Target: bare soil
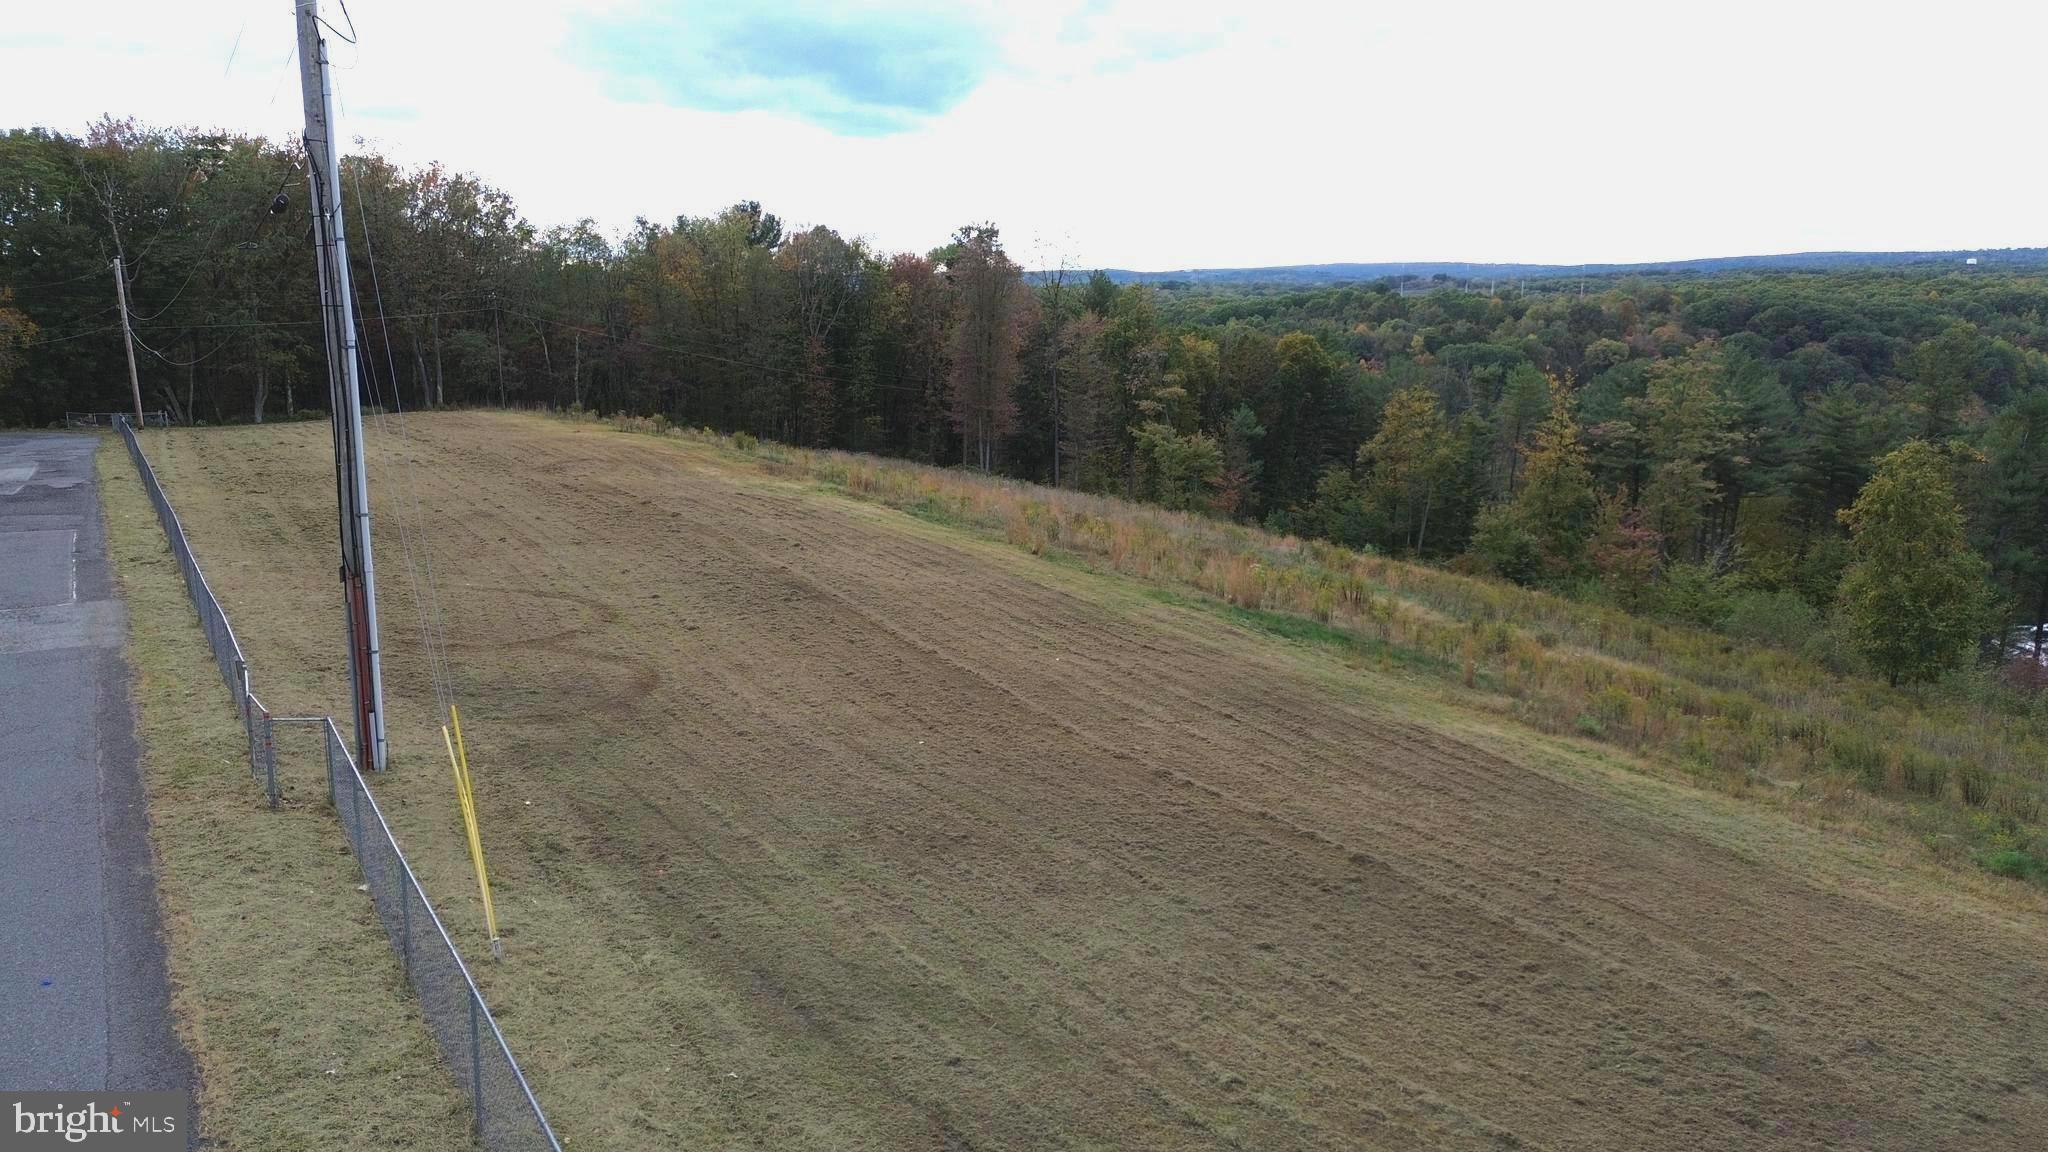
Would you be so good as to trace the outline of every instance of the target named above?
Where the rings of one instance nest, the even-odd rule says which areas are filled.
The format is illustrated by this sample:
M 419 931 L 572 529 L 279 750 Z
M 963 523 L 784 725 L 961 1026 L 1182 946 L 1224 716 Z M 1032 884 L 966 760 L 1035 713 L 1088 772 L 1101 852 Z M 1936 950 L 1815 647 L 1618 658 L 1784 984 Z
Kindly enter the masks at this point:
M 1612 751 L 1536 736 L 1399 675 L 1247 629 L 1146 587 L 765 474 L 752 458 L 714 447 L 521 416 L 446 413 L 370 430 L 396 770 L 375 782 L 397 832 L 470 956 L 486 957 L 408 577 L 430 559 L 448 630 L 508 959 L 475 967 L 568 1147 L 1095 1148 L 2034 1148 L 2048 1129 L 2048 935 L 2040 915 L 1893 865 L 1879 847 L 1643 772 Z M 279 711 L 344 709 L 327 427 L 308 424 L 154 436 L 150 449 L 250 656 L 257 691 Z M 316 764 L 286 766 L 298 800 L 319 803 Z

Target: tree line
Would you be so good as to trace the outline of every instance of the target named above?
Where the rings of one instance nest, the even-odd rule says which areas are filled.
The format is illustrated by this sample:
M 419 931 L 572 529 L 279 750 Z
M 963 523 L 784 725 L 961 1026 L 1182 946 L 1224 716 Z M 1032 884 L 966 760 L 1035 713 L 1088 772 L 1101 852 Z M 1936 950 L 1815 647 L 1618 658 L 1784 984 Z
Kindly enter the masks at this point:
M 794 228 L 754 201 L 607 236 L 590 220 L 542 231 L 522 218 L 509 194 L 437 165 L 410 170 L 365 154 L 345 160 L 342 183 L 373 404 L 543 406 L 644 414 L 807 445 L 876 452 L 1142 499 L 1461 567 L 1721 628 L 1747 639 L 1802 643 L 1902 678 L 1928 678 L 2048 614 L 2048 278 L 1961 268 L 1604 277 L 1463 288 L 1409 277 L 1322 288 L 1122 285 L 1049 253 L 1012 254 L 995 225 L 970 223 L 923 252 L 888 253 L 823 226 Z M 126 408 L 127 383 L 109 265 L 124 258 L 146 402 L 189 422 L 263 421 L 326 408 L 303 157 L 295 144 L 106 120 L 80 136 L 21 129 L 0 136 L 0 423 L 49 424 L 69 410 Z

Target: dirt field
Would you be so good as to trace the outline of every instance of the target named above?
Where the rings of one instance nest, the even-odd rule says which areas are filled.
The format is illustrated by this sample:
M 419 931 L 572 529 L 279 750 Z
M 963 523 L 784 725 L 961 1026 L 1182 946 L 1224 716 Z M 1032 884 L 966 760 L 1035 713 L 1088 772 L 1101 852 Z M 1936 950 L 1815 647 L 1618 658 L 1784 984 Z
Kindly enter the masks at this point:
M 397 528 L 415 489 L 448 622 L 508 954 L 479 975 L 569 1148 L 809 1148 L 2033 1148 L 2048 1125 L 2048 932 L 2038 916 L 1890 865 L 1880 848 L 1637 771 L 1614 752 L 1540 737 L 1448 701 L 1439 689 L 1233 625 L 1215 612 L 962 531 L 764 475 L 749 458 L 707 446 L 515 415 L 414 416 L 409 469 L 391 428 L 370 431 L 397 770 L 376 783 L 398 833 L 471 956 L 485 955 Z M 328 429 L 307 425 L 153 435 L 150 450 L 250 654 L 258 693 L 280 710 L 343 709 Z M 322 803 L 312 749 L 287 770 L 298 801 Z

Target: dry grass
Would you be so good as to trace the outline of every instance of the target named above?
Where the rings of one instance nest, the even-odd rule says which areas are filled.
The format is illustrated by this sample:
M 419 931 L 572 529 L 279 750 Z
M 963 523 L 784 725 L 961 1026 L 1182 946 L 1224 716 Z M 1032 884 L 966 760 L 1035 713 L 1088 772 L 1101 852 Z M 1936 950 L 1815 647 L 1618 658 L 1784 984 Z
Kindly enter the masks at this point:
M 469 1147 L 468 1110 L 438 1059 L 390 947 L 372 915 L 339 829 L 316 791 L 272 812 L 247 771 L 243 735 L 145 495 L 119 442 L 107 439 L 98 458 L 109 551 L 126 604 L 151 837 L 166 925 L 174 1012 L 200 1072 L 200 1132 L 210 1147 L 256 1151 Z
M 1740 792 L 1759 785 L 1787 800 L 1831 803 L 1845 778 L 1886 804 L 1861 807 L 1920 838 L 1945 859 L 1982 861 L 1998 850 L 2020 848 L 2047 862 L 2048 698 L 1987 689 L 1974 698 L 1933 690 L 1897 690 L 1869 678 L 1836 675 L 1806 657 L 1506 584 L 1125 501 L 851 454 L 763 446 L 748 454 L 774 474 L 807 478 L 858 496 L 989 530 L 1038 555 L 1053 551 L 1084 558 L 1103 569 L 1206 594 L 1237 607 L 1301 615 L 1419 654 L 1467 687 L 1486 686 L 1506 713 L 1545 732 L 1588 737 L 1672 764 L 1720 789 Z M 628 417 L 610 422 L 619 429 L 726 443 L 711 433 L 659 429 Z
M 1520 629 L 1478 631 L 1378 579 L 1312 588 L 1295 553 L 1257 538 L 1194 566 L 1116 503 L 955 505 L 947 483 L 1038 501 L 1032 490 L 880 465 L 749 446 L 504 415 L 415 416 L 411 445 L 371 428 L 397 770 L 377 783 L 391 821 L 471 958 L 485 955 L 396 532 L 414 480 L 445 607 L 508 957 L 478 974 L 569 1148 L 1361 1148 L 2029 1147 L 2048 1115 L 2031 1055 L 2048 1036 L 2048 928 L 2028 888 L 1937 868 L 1916 846 L 1851 825 L 1870 798 L 1850 787 L 1835 832 L 1675 779 L 1616 744 L 1553 736 L 1514 718 L 1507 680 L 1546 650 Z M 334 710 L 344 693 L 333 605 L 331 452 L 319 425 L 170 433 L 160 468 L 278 706 Z

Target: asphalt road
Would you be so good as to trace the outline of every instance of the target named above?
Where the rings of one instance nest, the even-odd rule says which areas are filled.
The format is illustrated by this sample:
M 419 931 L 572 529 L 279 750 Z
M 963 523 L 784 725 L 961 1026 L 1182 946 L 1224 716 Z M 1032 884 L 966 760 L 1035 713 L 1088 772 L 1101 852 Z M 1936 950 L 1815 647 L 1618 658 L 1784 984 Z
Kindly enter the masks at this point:
M 191 1062 L 172 1029 L 158 907 L 149 851 L 122 636 L 125 616 L 111 584 L 93 468 L 93 436 L 0 433 L 0 1089 L 191 1091 Z

